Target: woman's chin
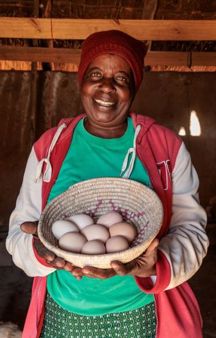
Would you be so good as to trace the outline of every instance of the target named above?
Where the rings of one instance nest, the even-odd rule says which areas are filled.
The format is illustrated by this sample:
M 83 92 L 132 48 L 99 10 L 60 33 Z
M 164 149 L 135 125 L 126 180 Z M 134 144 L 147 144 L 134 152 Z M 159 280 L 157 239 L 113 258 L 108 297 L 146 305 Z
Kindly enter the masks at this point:
M 115 126 L 115 122 L 116 118 L 115 114 L 110 114 L 110 112 L 102 112 L 104 113 L 99 112 L 99 113 L 93 115 L 95 116 L 90 119 L 89 118 L 90 123 L 92 122 L 93 124 L 102 125 L 100 126 L 112 124 Z

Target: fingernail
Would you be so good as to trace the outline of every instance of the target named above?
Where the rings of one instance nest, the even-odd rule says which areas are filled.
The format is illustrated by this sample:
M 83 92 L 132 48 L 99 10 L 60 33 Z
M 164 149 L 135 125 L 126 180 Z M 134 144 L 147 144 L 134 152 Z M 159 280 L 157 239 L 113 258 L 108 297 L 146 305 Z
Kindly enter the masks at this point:
M 66 267 L 65 265 L 64 270 L 69 271 L 71 271 L 71 268 L 67 266 Z
M 47 258 L 46 256 L 46 260 L 49 262 L 52 262 L 54 258 L 54 257 L 49 256 Z

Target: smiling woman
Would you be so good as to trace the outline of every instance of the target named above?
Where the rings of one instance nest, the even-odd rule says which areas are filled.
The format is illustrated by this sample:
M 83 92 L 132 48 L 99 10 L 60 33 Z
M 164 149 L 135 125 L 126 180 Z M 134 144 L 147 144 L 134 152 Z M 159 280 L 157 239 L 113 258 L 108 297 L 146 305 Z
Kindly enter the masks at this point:
M 83 45 L 78 77 L 84 114 L 71 119 L 62 120 L 57 127 L 47 131 L 33 146 L 26 168 L 22 187 L 14 210 L 10 219 L 10 227 L 6 245 L 16 265 L 23 269 L 29 276 L 35 277 L 33 287 L 32 297 L 23 333 L 23 338 L 98 337 L 113 338 L 117 337 L 168 338 L 175 336 L 179 338 L 202 338 L 200 311 L 193 293 L 186 282 L 198 270 L 207 251 L 208 241 L 205 231 L 206 215 L 198 200 L 198 178 L 188 153 L 181 139 L 168 129 L 159 125 L 152 118 L 131 113 L 130 108 L 143 77 L 143 61 L 146 51 L 145 44 L 122 32 L 114 30 L 94 33 L 87 38 Z M 77 183 L 103 177 L 118 178 L 122 177 L 139 182 L 155 190 L 163 205 L 163 222 L 158 238 L 154 239 L 145 252 L 135 259 L 125 264 L 119 261 L 112 261 L 109 268 L 103 269 L 90 266 L 78 267 L 67 261 L 45 248 L 37 236 L 37 225 L 42 211 L 49 202 Z M 116 211 L 114 203 L 110 203 L 110 212 Z
M 105 54 L 95 58 L 95 59 L 89 66 L 81 83 L 81 98 L 84 109 L 87 116 L 85 120 L 85 126 L 88 131 L 94 135 L 106 138 L 119 137 L 123 135 L 127 127 L 127 118 L 134 95 L 133 77 L 130 67 L 126 61 L 117 55 Z

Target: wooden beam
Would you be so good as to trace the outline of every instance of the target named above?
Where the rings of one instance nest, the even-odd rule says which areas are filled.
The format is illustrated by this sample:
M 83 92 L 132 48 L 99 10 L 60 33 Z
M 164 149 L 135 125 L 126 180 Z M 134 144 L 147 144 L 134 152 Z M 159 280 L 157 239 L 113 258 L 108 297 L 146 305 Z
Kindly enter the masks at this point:
M 76 66 L 79 64 L 80 56 L 80 49 L 59 48 L 37 47 L 8 47 L 0 47 L 0 60 L 5 60 L 28 61 L 33 62 L 66 63 L 70 63 Z M 205 66 L 216 66 L 216 52 L 194 52 L 190 53 L 186 52 L 158 51 L 149 51 L 145 59 L 145 65 L 162 65 L 185 66 L 194 66 L 198 65 Z
M 189 53 L 181 52 L 173 52 L 155 51 L 151 51 L 147 53 L 145 60 L 145 65 L 150 66 L 161 65 L 186 66 L 187 66 L 188 54 Z
M 183 41 L 192 40 L 216 40 L 216 20 L 116 20 L 94 19 L 62 19 L 36 18 L 4 17 L 0 17 L 0 38 L 15 38 L 38 39 L 84 39 L 91 33 L 102 30 L 116 29 L 124 31 L 141 40 L 179 40 Z
M 206 58 L 206 52 L 195 52 L 197 53 L 192 53 L 192 61 L 193 65 L 201 66 L 205 65 L 206 66 L 216 66 L 216 52 L 208 52 L 209 57 L 207 56 Z
M 5 47 L 0 47 L 0 60 L 8 60 L 25 61 L 29 61 L 36 62 L 34 61 L 43 62 L 66 63 L 71 63 L 78 64 L 80 59 L 80 49 L 59 48 L 39 47 L 11 47 L 7 46 Z

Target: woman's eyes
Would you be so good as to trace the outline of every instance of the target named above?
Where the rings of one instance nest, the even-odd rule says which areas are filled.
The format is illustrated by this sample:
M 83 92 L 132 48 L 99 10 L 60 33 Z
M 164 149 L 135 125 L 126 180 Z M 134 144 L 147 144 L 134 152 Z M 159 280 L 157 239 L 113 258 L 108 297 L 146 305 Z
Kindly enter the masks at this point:
M 130 81 L 129 77 L 119 74 L 117 74 L 113 76 L 113 80 L 116 84 L 128 86 L 130 82 Z M 97 71 L 92 71 L 94 72 L 89 73 L 87 77 L 89 80 L 94 81 L 98 81 L 103 79 L 104 77 L 102 73 Z
M 92 80 L 98 80 L 102 78 L 104 76 L 99 72 L 93 72 L 89 74 L 89 78 Z
M 129 85 L 129 78 L 125 76 L 121 75 L 116 75 L 115 77 L 115 81 L 120 84 L 125 85 Z

